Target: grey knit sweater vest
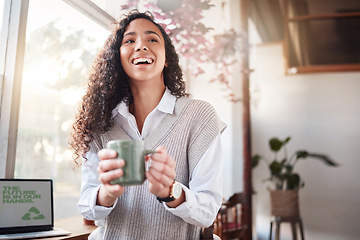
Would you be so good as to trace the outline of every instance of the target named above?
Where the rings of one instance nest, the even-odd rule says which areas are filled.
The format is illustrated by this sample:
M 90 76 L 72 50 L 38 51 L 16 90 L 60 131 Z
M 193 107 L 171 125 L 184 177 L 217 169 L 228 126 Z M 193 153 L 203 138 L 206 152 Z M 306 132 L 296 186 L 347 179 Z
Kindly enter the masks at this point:
M 149 136 L 144 139 L 146 148 L 152 150 L 161 145 L 166 147 L 170 156 L 176 161 L 176 180 L 188 187 L 194 168 L 216 136 L 224 130 L 226 125 L 219 120 L 215 111 L 211 105 L 203 101 L 197 100 L 191 100 L 187 98 L 179 98 L 176 102 L 174 114 L 169 114 L 165 116 L 161 123 Z M 161 203 L 157 201 L 155 196 L 148 191 L 148 183 L 146 180 L 143 185 L 126 187 L 123 195 L 119 197 L 118 201 L 113 210 L 106 219 L 106 226 L 104 239 L 138 240 L 143 239 L 169 240 L 182 239 L 186 240 L 199 239 L 201 228 L 187 223 L 180 218 L 165 210 Z M 116 123 L 111 130 L 95 138 L 91 146 L 91 150 L 96 152 L 103 148 L 108 141 L 115 139 L 131 139 Z

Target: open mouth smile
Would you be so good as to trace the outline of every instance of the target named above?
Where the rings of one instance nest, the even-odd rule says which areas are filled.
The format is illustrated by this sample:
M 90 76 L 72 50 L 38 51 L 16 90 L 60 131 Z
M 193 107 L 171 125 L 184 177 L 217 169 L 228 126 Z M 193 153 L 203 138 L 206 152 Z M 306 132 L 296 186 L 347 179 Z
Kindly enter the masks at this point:
M 138 57 L 140 58 L 136 58 L 132 60 L 132 62 L 134 65 L 147 64 L 151 64 L 155 61 L 153 59 L 145 57 Z

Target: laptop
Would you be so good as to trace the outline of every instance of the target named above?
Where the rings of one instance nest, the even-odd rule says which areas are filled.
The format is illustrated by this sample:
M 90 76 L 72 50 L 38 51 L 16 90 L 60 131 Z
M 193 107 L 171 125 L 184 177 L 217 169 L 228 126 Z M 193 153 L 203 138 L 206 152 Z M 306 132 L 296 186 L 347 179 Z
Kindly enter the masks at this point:
M 54 227 L 53 189 L 53 183 L 51 179 L 0 179 L 0 239 L 22 239 L 37 238 L 68 235 L 72 233 L 71 232 L 59 229 Z

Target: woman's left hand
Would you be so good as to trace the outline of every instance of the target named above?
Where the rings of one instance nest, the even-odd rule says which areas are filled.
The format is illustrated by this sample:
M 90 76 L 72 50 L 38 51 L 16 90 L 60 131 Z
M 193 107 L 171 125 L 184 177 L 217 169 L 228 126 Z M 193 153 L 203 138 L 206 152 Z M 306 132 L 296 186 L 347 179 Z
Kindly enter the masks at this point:
M 168 155 L 165 147 L 161 146 L 157 148 L 156 153 L 151 155 L 151 165 L 149 169 L 146 173 L 146 176 L 149 181 L 149 191 L 153 194 L 159 197 L 165 198 L 170 195 L 170 188 L 174 181 L 176 175 L 175 170 L 175 161 Z

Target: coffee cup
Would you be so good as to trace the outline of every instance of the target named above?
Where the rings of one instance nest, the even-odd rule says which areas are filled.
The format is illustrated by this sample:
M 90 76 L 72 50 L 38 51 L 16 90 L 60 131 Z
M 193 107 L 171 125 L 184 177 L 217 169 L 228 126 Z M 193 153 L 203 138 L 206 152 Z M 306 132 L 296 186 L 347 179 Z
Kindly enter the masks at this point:
M 144 141 L 140 140 L 112 140 L 107 143 L 107 148 L 117 151 L 117 159 L 122 159 L 126 162 L 123 168 L 122 167 L 123 172 L 123 176 L 113 180 L 109 183 L 114 184 L 118 184 L 122 186 L 141 185 L 145 180 L 145 157 L 146 155 L 155 153 L 155 151 L 145 149 Z

